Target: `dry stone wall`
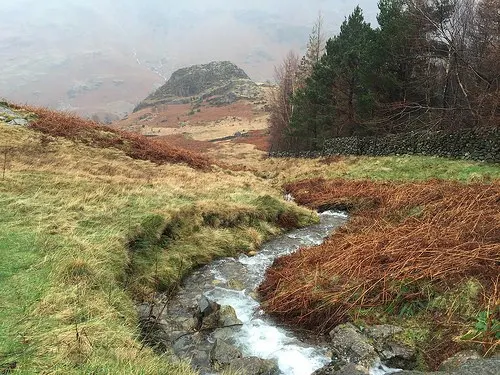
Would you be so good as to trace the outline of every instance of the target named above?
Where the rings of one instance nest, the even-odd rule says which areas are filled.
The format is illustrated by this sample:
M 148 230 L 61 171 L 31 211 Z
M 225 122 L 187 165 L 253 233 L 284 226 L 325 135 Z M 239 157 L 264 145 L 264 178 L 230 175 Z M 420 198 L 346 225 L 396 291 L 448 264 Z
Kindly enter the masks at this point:
M 373 136 L 367 137 L 346 137 L 329 139 L 325 141 L 321 150 L 313 151 L 304 151 L 295 153 L 285 152 L 272 152 L 269 156 L 278 157 L 304 157 L 309 158 L 321 156 L 346 155 L 386 156 L 393 155 L 424 155 L 500 163 L 500 128 L 490 128 L 488 129 L 465 129 L 451 133 L 442 131 L 430 131 L 402 133 L 380 137 Z

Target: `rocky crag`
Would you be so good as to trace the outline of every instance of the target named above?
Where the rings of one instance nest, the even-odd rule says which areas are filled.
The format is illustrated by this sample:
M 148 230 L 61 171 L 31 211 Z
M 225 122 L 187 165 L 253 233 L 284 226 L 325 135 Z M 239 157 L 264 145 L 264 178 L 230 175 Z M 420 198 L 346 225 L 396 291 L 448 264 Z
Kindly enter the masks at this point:
M 191 66 L 177 70 L 166 83 L 149 96 L 134 109 L 135 112 L 147 107 L 152 107 L 167 104 L 179 104 L 200 103 L 204 101 L 214 105 L 221 105 L 230 104 L 240 99 L 254 99 L 258 98 L 261 92 L 257 84 L 253 82 L 243 70 L 232 63 L 228 61 L 216 61 L 208 64 Z

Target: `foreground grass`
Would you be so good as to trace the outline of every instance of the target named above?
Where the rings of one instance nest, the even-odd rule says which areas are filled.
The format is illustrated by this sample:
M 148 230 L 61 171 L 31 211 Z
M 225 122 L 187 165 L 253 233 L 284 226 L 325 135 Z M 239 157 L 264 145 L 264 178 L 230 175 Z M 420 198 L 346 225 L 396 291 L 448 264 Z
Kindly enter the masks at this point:
M 158 356 L 140 344 L 134 300 L 146 300 L 157 290 L 169 290 L 189 270 L 214 258 L 256 249 L 265 238 L 280 231 L 280 225 L 302 225 L 315 220 L 314 215 L 304 209 L 279 201 L 275 191 L 248 173 L 234 173 L 221 170 L 201 171 L 180 165 L 156 165 L 146 161 L 133 160 L 118 150 L 95 148 L 57 138 L 48 139 L 30 130 L 1 126 L 0 148 L 6 151 L 5 178 L 0 181 L 0 257 L 2 261 L 0 268 L 0 372 L 15 366 L 20 373 L 74 373 L 187 374 L 192 372 L 186 364 Z

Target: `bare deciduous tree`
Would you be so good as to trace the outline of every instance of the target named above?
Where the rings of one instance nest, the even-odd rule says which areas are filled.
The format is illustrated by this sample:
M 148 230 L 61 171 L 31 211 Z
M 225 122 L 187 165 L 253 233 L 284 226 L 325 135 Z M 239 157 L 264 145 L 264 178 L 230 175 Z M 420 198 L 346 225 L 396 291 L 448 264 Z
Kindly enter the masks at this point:
M 326 40 L 324 29 L 324 22 L 322 14 L 320 12 L 311 31 L 305 55 L 301 59 L 298 71 L 299 84 L 303 85 L 306 79 L 311 75 L 314 65 L 318 63 L 325 52 Z
M 277 85 L 270 94 L 270 114 L 269 123 L 271 143 L 271 147 L 270 151 L 279 151 L 287 148 L 286 141 L 286 136 L 293 110 L 292 96 L 297 88 L 297 75 L 299 64 L 299 58 L 296 53 L 290 51 L 283 61 L 282 64 L 275 68 L 275 80 Z

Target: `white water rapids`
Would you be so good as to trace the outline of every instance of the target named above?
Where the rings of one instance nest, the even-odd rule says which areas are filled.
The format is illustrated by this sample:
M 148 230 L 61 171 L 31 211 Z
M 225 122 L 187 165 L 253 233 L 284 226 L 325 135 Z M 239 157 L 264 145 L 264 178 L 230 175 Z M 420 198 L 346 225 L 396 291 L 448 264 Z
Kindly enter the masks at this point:
M 266 243 L 259 253 L 251 258 L 243 255 L 236 259 L 225 259 L 217 262 L 210 266 L 210 271 L 219 282 L 224 283 L 229 281 L 224 274 L 224 270 L 228 268 L 227 263 L 239 263 L 244 267 L 239 274 L 243 279 L 245 289 L 240 291 L 224 287 L 217 287 L 204 293 L 209 299 L 223 305 L 229 305 L 234 308 L 239 319 L 243 322 L 243 326 L 236 341 L 244 355 L 276 360 L 282 373 L 288 375 L 307 375 L 328 364 L 331 360 L 325 348 L 312 347 L 302 342 L 286 329 L 278 327 L 264 315 L 259 304 L 252 296 L 255 289 L 262 281 L 266 270 L 276 258 L 294 252 L 301 247 L 312 246 L 321 244 L 326 236 L 335 228 L 345 223 L 347 217 L 344 213 L 330 212 L 321 213 L 321 223 L 307 228 L 296 230 L 270 242 Z
M 225 258 L 214 262 L 196 271 L 186 279 L 180 291 L 181 298 L 194 300 L 203 294 L 210 300 L 222 305 L 232 306 L 243 325 L 232 337 L 233 344 L 239 348 L 245 357 L 250 356 L 273 360 L 277 363 L 282 375 L 308 375 L 328 364 L 332 359 L 327 347 L 302 341 L 289 330 L 279 326 L 262 311 L 254 293 L 256 288 L 263 280 L 266 270 L 276 258 L 292 253 L 303 247 L 308 247 L 321 244 L 332 231 L 347 222 L 347 214 L 339 212 L 328 211 L 320 214 L 320 223 L 306 228 L 295 230 L 266 243 L 257 255 L 250 257 L 243 255 L 237 258 Z M 388 374 L 394 372 L 381 365 L 372 368 L 372 375 Z M 208 339 L 215 341 L 213 337 Z

